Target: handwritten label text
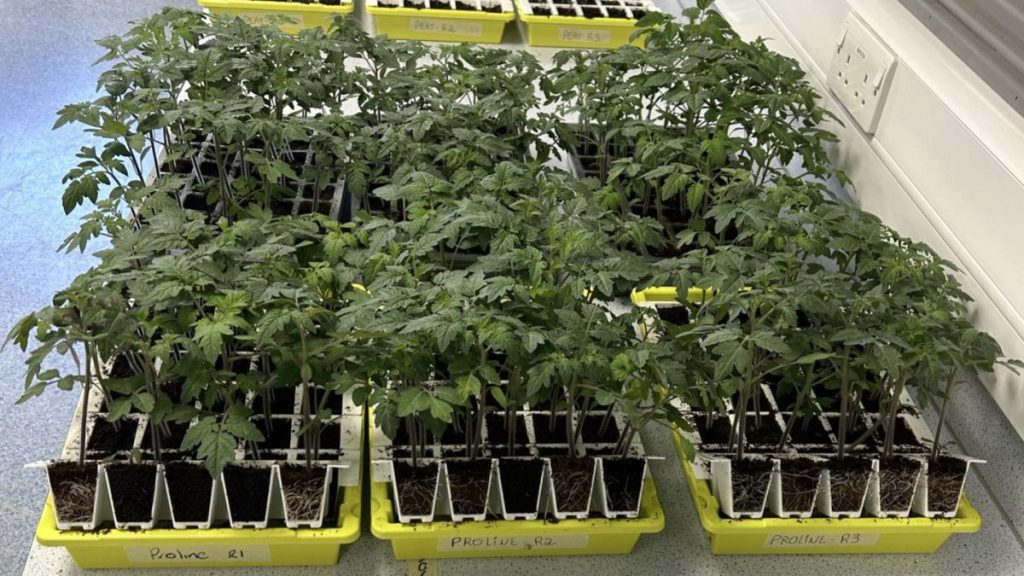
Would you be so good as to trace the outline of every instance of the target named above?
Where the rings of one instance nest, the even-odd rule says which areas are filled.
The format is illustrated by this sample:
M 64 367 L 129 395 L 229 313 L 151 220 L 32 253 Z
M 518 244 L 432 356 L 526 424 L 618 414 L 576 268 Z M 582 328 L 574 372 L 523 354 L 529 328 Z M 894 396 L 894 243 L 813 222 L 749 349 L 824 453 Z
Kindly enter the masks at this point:
M 464 536 L 442 538 L 438 539 L 438 551 L 479 550 L 519 550 L 542 549 L 570 549 L 585 548 L 589 543 L 589 535 L 527 536 L 510 536 L 491 535 L 478 537 Z
M 125 546 L 124 549 L 129 561 L 134 564 L 183 564 L 213 562 L 224 563 L 236 562 L 243 563 L 259 563 L 272 561 L 269 546 L 265 545 L 240 545 L 238 546 Z

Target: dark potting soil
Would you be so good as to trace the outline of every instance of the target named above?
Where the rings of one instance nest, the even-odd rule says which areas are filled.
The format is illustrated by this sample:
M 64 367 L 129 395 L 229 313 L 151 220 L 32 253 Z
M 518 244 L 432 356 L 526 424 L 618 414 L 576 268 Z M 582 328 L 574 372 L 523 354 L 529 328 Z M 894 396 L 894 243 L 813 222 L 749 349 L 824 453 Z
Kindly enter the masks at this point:
M 542 4 L 531 4 L 531 10 L 534 15 L 543 16 L 552 16 L 552 10 L 549 6 Z
M 715 416 L 711 422 L 710 426 L 708 426 L 707 413 L 695 412 L 693 423 L 700 438 L 703 444 L 727 444 L 729 440 L 731 425 L 729 419 L 723 416 Z
M 732 468 L 733 506 L 736 512 L 745 513 L 760 512 L 763 507 L 770 482 L 772 463 L 767 460 L 733 459 Z
M 116 379 L 120 379 L 129 378 L 135 374 L 134 370 L 132 369 L 126 356 L 122 354 L 117 356 L 112 364 L 109 376 L 109 378 Z
M 270 401 L 270 410 L 272 414 L 289 415 L 296 413 L 295 405 L 296 387 L 282 387 L 280 388 L 273 388 L 255 397 L 252 405 L 253 413 L 258 415 L 264 413 L 264 402 L 266 402 L 265 395 L 272 394 L 272 398 Z
M 860 418 L 853 419 L 849 418 L 847 424 L 848 428 L 846 436 L 846 444 L 850 444 L 859 438 L 865 433 L 867 429 L 862 419 Z M 827 420 L 838 441 L 839 435 L 840 424 L 838 416 L 828 416 Z M 870 435 L 861 445 L 867 448 L 873 448 L 877 446 L 874 435 Z
M 231 371 L 236 374 L 245 374 L 249 373 L 251 369 L 252 359 L 248 357 L 243 357 L 232 360 L 231 365 Z M 223 361 L 220 357 L 215 362 L 215 370 L 223 370 Z
M 685 306 L 680 305 L 678 306 L 668 306 L 658 307 L 657 310 L 658 316 L 663 320 L 674 325 L 687 325 L 690 321 L 690 310 Z
M 559 15 L 564 16 L 576 16 L 576 12 L 574 8 L 570 6 L 554 6 L 555 10 L 557 11 Z
M 604 414 L 590 414 L 583 420 L 582 427 L 582 438 L 584 442 L 593 443 L 613 443 L 618 442 L 620 433 L 619 429 L 614 417 L 609 418 L 603 434 L 601 432 L 601 427 L 605 420 Z
M 631 10 L 633 19 L 638 20 L 642 18 L 647 14 L 644 10 L 634 8 L 632 9 Z
M 893 511 L 909 509 L 916 487 L 917 481 L 921 467 L 921 462 L 905 458 L 892 458 L 880 461 L 879 479 L 881 506 L 882 511 Z
M 439 438 L 436 438 L 437 442 L 444 445 L 465 445 L 466 441 L 466 437 L 464 421 L 457 431 L 453 425 L 448 425 L 444 430 Z
M 448 0 L 431 0 L 431 9 L 447 10 L 451 10 L 452 8 Z
M 501 13 L 501 6 L 497 4 L 492 6 L 481 6 L 481 10 L 485 12 L 494 13 Z
M 602 464 L 603 466 L 607 505 L 611 511 L 637 511 L 642 492 L 643 474 L 646 461 L 641 458 L 604 458 Z
M 121 450 L 130 450 L 133 446 L 138 423 L 136 420 L 122 419 L 115 423 L 110 422 L 102 417 L 96 417 L 93 422 L 93 428 L 86 445 L 89 452 L 98 452 L 107 454 Z
M 456 0 L 455 5 L 456 5 L 456 9 L 460 10 L 469 11 L 476 11 L 476 8 L 474 4 L 467 2 L 463 2 Z
M 308 467 L 302 464 L 282 464 L 279 469 L 285 502 L 291 520 L 312 521 L 318 519 L 321 511 L 321 505 L 326 485 L 326 468 L 321 466 L 314 466 Z
M 340 448 L 341 442 L 341 430 L 340 423 L 332 423 L 334 424 L 321 425 L 320 429 L 319 448 L 322 450 L 336 450 Z M 298 446 L 301 450 L 305 448 L 305 435 L 300 434 L 298 438 Z
M 434 499 L 437 486 L 438 465 L 434 463 L 423 464 L 416 466 L 406 462 L 395 462 L 394 467 L 397 498 L 403 515 L 422 516 L 430 515 L 433 509 Z
M 823 445 L 831 444 L 831 440 L 820 419 L 816 416 L 801 417 L 797 416 L 798 419 L 791 429 L 789 439 L 792 444 Z M 787 422 L 794 415 L 785 413 L 784 418 Z
M 271 467 L 256 467 L 229 465 L 224 468 L 224 483 L 232 519 L 237 522 L 257 522 L 262 521 L 266 518 L 267 506 L 270 494 L 270 487 Z
M 506 425 L 506 415 L 503 413 L 490 413 L 485 416 L 485 424 L 487 429 L 489 444 L 494 445 L 508 445 L 508 428 Z M 525 416 L 521 415 L 517 415 L 515 419 L 516 424 L 515 429 L 515 445 L 523 445 L 527 444 L 529 440 L 526 425 Z
M 905 418 L 897 417 L 894 435 L 894 445 L 901 447 L 899 451 L 904 452 L 921 452 L 926 450 L 910 427 Z
M 594 460 L 590 457 L 575 458 L 567 457 L 554 457 L 550 459 L 552 478 L 557 506 L 559 512 L 583 512 L 589 510 L 590 498 L 590 493 L 594 470 Z
M 295 204 L 292 200 L 273 199 L 270 204 L 272 213 L 278 217 L 291 215 Z
M 953 512 L 957 508 L 967 468 L 967 462 L 961 459 L 947 456 L 939 456 L 938 459 L 929 462 L 928 471 L 928 510 L 948 513 Z
M 451 503 L 454 512 L 458 514 L 481 514 L 486 512 L 488 488 L 492 463 L 491 459 L 478 459 L 467 461 L 447 461 L 447 476 L 451 493 Z
M 600 8 L 596 7 L 586 6 L 580 6 L 584 17 L 589 19 L 596 18 L 602 18 L 603 15 Z
M 880 396 L 862 395 L 861 400 L 861 404 L 866 412 L 875 413 L 879 413 L 881 410 L 881 401 Z
M 126 464 L 110 464 L 106 468 L 112 502 L 117 519 L 121 522 L 147 522 L 152 520 L 153 504 L 155 495 L 157 466 L 153 464 Z
M 179 448 L 189 427 L 190 423 L 180 423 L 166 422 L 166 429 L 159 425 L 157 427 L 159 434 L 161 450 L 175 450 Z M 141 446 L 142 450 L 149 450 L 152 446 L 152 426 L 147 426 L 145 430 Z
M 801 458 L 781 461 L 781 472 L 782 506 L 784 510 L 795 512 L 805 512 L 813 509 L 820 478 L 824 466 L 824 462 Z
M 549 456 L 560 457 L 568 457 L 569 454 L 567 445 L 561 446 L 541 446 L 537 447 L 538 454 L 542 457 Z M 588 449 L 588 454 L 594 450 Z
M 855 512 L 861 509 L 871 471 L 871 462 L 866 459 L 851 457 L 847 457 L 842 460 L 834 459 L 828 464 L 832 504 L 832 511 L 837 512 Z
M 760 426 L 757 425 L 757 418 L 753 415 L 748 415 L 747 418 L 745 434 L 748 445 L 753 446 L 763 446 L 774 449 L 781 439 L 782 432 L 773 416 L 765 414 L 760 417 Z
M 502 490 L 506 511 L 510 513 L 520 514 L 535 513 L 537 509 L 541 479 L 544 467 L 543 461 L 539 459 L 523 460 L 502 458 L 499 462 L 498 468 L 501 479 Z
M 254 420 L 266 439 L 264 441 L 257 444 L 260 449 L 289 449 L 292 433 L 291 419 L 285 418 L 271 418 L 269 424 L 264 417 L 256 417 Z
M 60 520 L 67 522 L 86 522 L 91 519 L 94 509 L 98 471 L 95 463 L 80 464 L 73 461 L 51 463 L 47 469 L 56 511 Z
M 771 386 L 771 392 L 776 404 L 780 411 L 788 412 L 792 412 L 797 399 L 798 393 L 794 386 L 786 384 Z
M 209 512 L 210 499 L 213 480 L 208 471 L 202 465 L 184 462 L 173 462 L 165 465 L 165 476 L 170 500 L 173 507 L 175 520 L 179 522 L 206 522 Z
M 538 444 L 567 444 L 566 415 L 557 415 L 554 419 L 554 429 L 551 428 L 551 419 L 549 415 L 545 414 L 533 414 L 533 419 L 535 442 Z

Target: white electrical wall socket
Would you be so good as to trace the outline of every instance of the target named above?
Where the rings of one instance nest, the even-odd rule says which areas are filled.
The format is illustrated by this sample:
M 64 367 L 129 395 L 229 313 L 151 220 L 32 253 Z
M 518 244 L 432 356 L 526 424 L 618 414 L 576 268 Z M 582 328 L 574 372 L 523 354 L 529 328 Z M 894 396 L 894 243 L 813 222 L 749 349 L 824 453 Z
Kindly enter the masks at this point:
M 861 19 L 851 12 L 847 17 L 836 44 L 828 71 L 827 84 L 865 133 L 871 134 L 875 132 L 892 79 L 896 64 L 896 58 L 888 48 L 867 26 Z

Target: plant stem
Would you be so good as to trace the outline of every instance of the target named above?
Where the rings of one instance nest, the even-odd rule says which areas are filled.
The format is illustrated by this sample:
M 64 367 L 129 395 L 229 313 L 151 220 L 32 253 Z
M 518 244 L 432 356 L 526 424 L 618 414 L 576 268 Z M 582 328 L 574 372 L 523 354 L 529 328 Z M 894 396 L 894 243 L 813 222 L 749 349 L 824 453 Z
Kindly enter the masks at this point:
M 933 462 L 937 460 L 940 450 L 940 439 L 945 419 L 948 402 L 952 393 L 952 390 L 956 383 L 956 378 L 958 374 L 958 369 L 954 368 L 947 379 L 940 411 L 937 422 L 936 429 L 933 441 L 933 446 L 931 456 Z

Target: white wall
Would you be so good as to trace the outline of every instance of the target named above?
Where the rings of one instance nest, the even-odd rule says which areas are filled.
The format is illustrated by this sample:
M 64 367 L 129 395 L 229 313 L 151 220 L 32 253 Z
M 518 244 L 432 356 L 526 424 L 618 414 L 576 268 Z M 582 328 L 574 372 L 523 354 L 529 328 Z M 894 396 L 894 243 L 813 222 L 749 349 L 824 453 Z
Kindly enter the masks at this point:
M 743 36 L 773 36 L 772 47 L 800 59 L 830 108 L 839 113 L 846 127 L 834 126 L 841 143 L 833 152 L 834 161 L 853 179 L 853 199 L 907 236 L 925 241 L 963 270 L 964 288 L 976 299 L 972 320 L 999 340 L 1007 355 L 1024 359 L 1024 225 L 1024 120 L 900 4 L 891 0 L 718 0 L 717 7 Z M 844 18 L 852 9 L 885 41 L 898 57 L 893 83 L 874 137 L 865 135 L 824 87 L 825 76 Z M 1024 378 L 1003 370 L 983 381 L 1019 434 L 1024 438 Z

